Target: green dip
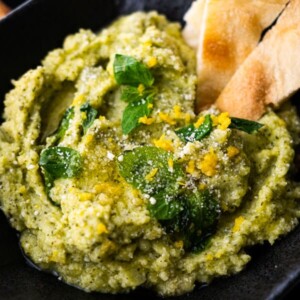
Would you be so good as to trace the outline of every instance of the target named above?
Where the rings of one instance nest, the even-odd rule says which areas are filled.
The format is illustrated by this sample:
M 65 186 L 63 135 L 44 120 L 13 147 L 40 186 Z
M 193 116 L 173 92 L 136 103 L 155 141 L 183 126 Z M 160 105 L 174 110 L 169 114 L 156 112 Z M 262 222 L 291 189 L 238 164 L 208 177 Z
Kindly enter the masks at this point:
M 264 126 L 250 134 L 230 128 L 231 119 L 212 108 L 198 116 L 193 113 L 196 83 L 194 52 L 186 46 L 181 36 L 180 26 L 153 12 L 139 13 L 121 18 L 97 35 L 86 29 L 66 38 L 63 48 L 50 52 L 39 67 L 29 71 L 14 83 L 15 88 L 5 97 L 4 123 L 0 126 L 0 203 L 12 226 L 19 231 L 24 252 L 34 263 L 43 269 L 55 272 L 66 282 L 88 291 L 111 293 L 127 292 L 141 285 L 152 288 L 162 295 L 178 295 L 192 291 L 196 282 L 206 283 L 219 276 L 238 273 L 251 258 L 244 249 L 249 246 L 267 241 L 272 244 L 276 239 L 292 230 L 298 224 L 300 188 L 292 179 L 294 149 L 300 130 L 300 124 L 294 108 L 288 104 L 277 113 L 270 111 L 259 121 Z M 132 57 L 150 72 L 154 79 L 149 86 L 132 84 L 132 88 L 141 95 L 147 91 L 153 92 L 145 115 L 139 115 L 130 133 L 124 135 L 124 111 L 130 103 L 123 101 L 126 85 L 117 83 L 114 72 L 116 54 Z M 209 113 L 212 129 L 202 139 L 188 142 L 179 137 L 177 130 L 191 124 L 196 128 L 203 125 L 204 119 Z M 58 150 L 50 160 L 49 153 Z

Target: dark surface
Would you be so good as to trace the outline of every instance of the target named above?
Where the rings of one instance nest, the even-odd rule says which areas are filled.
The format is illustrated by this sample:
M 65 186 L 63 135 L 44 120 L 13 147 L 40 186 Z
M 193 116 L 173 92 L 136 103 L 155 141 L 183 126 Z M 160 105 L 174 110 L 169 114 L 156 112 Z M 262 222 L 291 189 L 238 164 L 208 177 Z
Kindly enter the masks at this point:
M 3 2 L 9 6 L 10 8 L 14 8 L 24 3 L 26 1 L 22 0 L 2 0 L 2 2 Z
M 98 29 L 107 24 L 119 14 L 131 12 L 135 10 L 148 10 L 155 9 L 165 14 L 172 20 L 182 20 L 183 13 L 190 6 L 191 0 L 166 0 L 162 1 L 146 0 L 127 1 L 115 0 L 91 0 L 87 1 L 81 0 L 34 0 L 18 9 L 0 23 L 0 100 L 10 87 L 10 79 L 19 77 L 26 70 L 37 65 L 47 52 L 53 48 L 60 46 L 65 36 L 82 28 Z M 278 298 L 297 299 L 300 289 L 296 287 L 300 277 L 300 227 L 271 247 L 265 244 L 248 250 L 253 255 L 253 259 L 248 265 L 246 269 L 236 276 L 216 280 L 208 287 L 196 287 L 195 291 L 188 295 L 172 298 L 180 300 L 213 299 L 273 299 Z M 95 299 L 104 300 L 117 300 L 154 299 L 159 298 L 149 290 L 140 289 L 128 295 L 118 295 L 88 294 L 64 284 L 51 275 L 35 270 L 26 263 L 19 249 L 16 234 L 9 226 L 2 213 L 0 213 L 0 300 L 72 300 L 76 299 L 89 300 Z M 290 290 L 294 292 L 292 297 Z

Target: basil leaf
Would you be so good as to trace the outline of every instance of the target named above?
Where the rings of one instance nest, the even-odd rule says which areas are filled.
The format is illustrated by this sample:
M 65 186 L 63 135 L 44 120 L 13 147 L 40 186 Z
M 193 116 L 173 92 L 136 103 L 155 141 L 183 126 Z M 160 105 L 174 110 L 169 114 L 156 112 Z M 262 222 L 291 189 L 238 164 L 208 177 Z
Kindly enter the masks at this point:
M 166 229 L 170 233 L 174 236 L 183 240 L 185 249 L 195 251 L 199 251 L 204 248 L 208 241 L 208 238 L 215 232 L 215 228 L 221 212 L 219 204 L 208 190 L 194 192 L 181 187 L 179 181 L 185 180 L 185 175 L 179 163 L 173 161 L 173 169 L 169 170 L 168 160 L 173 158 L 172 154 L 159 148 L 147 146 L 143 146 L 124 153 L 122 161 L 118 163 L 119 172 L 126 181 L 142 192 L 150 196 L 148 208 L 152 216 L 156 218 Z M 155 170 L 151 178 L 147 177 Z
M 149 146 L 144 146 L 142 147 L 138 147 L 130 151 L 124 152 L 122 161 L 118 163 L 120 173 L 125 180 L 144 193 L 151 195 L 156 195 L 160 197 L 164 195 L 176 195 L 179 187 L 178 180 L 183 178 L 185 175 L 180 165 L 174 161 L 172 170 L 171 171 L 168 165 L 168 160 L 173 158 L 172 154 L 160 148 Z M 156 174 L 148 181 L 147 176 L 153 169 L 157 169 Z
M 190 215 L 191 220 L 195 225 L 196 230 L 203 230 L 211 227 L 214 225 L 220 214 L 220 208 L 219 204 L 208 190 L 198 191 L 194 193 L 190 193 L 187 197 L 188 205 L 189 203 Z
M 185 191 L 180 195 L 180 199 L 182 208 L 181 211 L 174 219 L 164 222 L 164 226 L 166 227 L 167 231 L 174 235 L 177 239 L 179 238 L 183 240 L 185 249 L 195 252 L 203 250 L 207 244 L 210 236 L 214 234 L 217 222 L 221 212 L 219 204 L 208 190 L 203 191 L 198 191 L 194 192 L 190 191 Z
M 47 178 L 48 184 L 50 179 L 54 180 L 60 178 L 71 178 L 77 176 L 81 172 L 82 168 L 82 160 L 80 154 L 75 150 L 70 148 L 64 147 L 60 147 L 56 146 L 52 147 L 46 149 L 42 151 L 40 157 L 39 164 L 46 178 Z
M 139 147 L 124 153 L 122 162 L 119 162 L 119 171 L 122 177 L 136 188 L 155 199 L 155 203 L 153 204 L 149 203 L 149 209 L 152 215 L 159 220 L 163 220 L 170 219 L 180 212 L 181 207 L 176 201 L 180 186 L 178 181 L 186 176 L 178 163 L 174 162 L 172 171 L 168 165 L 168 160 L 173 158 L 171 153 L 156 147 L 145 146 L 143 147 Z M 155 175 L 150 180 L 146 176 L 156 169 Z
M 43 170 L 44 180 L 46 193 L 48 197 L 48 198 L 53 205 L 60 207 L 60 203 L 57 202 L 53 200 L 50 196 L 50 191 L 52 188 L 54 184 L 54 180 L 52 176 L 45 170 Z
M 177 201 L 177 199 L 173 197 L 175 196 L 168 197 L 165 195 L 154 195 L 156 196 L 152 198 L 154 198 L 156 202 L 154 204 L 150 204 L 149 203 L 148 208 L 152 216 L 153 216 L 158 220 L 168 220 L 172 219 L 178 215 L 182 209 L 181 203 Z
M 144 91 L 140 92 L 137 87 L 136 87 L 127 86 L 122 89 L 121 98 L 124 102 L 128 102 L 128 103 L 132 102 L 136 102 L 143 99 L 143 98 L 147 98 L 149 96 L 154 96 L 156 93 L 157 92 L 155 88 L 151 87 L 152 88 L 146 88 Z
M 210 115 L 206 115 L 203 123 L 197 128 L 192 124 L 188 126 L 182 128 L 176 131 L 176 133 L 181 140 L 185 142 L 190 142 L 199 141 L 208 135 L 212 130 L 212 121 Z
M 57 129 L 55 140 L 53 143 L 55 143 L 63 138 L 68 128 L 69 128 L 70 122 L 73 119 L 74 115 L 74 107 L 69 107 L 64 114 L 59 126 L 58 131 Z
M 53 178 L 50 173 L 49 173 L 45 170 L 43 170 L 45 185 L 47 195 L 49 195 L 50 191 L 53 186 L 54 179 Z
M 122 122 L 122 128 L 123 134 L 128 134 L 139 125 L 139 118 L 144 116 L 148 116 L 147 117 L 151 114 L 152 108 L 149 108 L 149 104 L 153 103 L 153 96 L 149 96 L 144 99 L 145 98 L 143 98 L 137 101 L 133 101 L 128 104 L 123 113 Z
M 215 228 L 221 212 L 220 205 L 208 190 L 203 191 L 198 191 L 187 196 L 187 200 L 189 208 L 190 218 L 191 224 L 189 232 L 186 235 L 186 239 L 189 243 L 190 250 L 194 252 L 198 252 L 204 249 L 207 244 L 208 238 L 215 232 Z
M 144 95 L 140 93 L 136 87 L 127 86 L 122 89 L 121 98 L 124 102 L 135 102 L 141 100 L 141 97 L 142 99 Z
M 85 135 L 88 129 L 93 123 L 96 118 L 98 113 L 96 109 L 93 108 L 90 104 L 86 103 L 87 104 L 83 104 L 80 108 L 80 111 L 86 113 L 86 117 L 87 118 L 83 119 L 82 125 L 84 133 Z
M 236 129 L 243 131 L 250 134 L 258 130 L 264 125 L 257 122 L 239 118 L 236 118 L 232 117 L 231 119 L 231 123 L 229 126 L 229 128 Z
M 139 84 L 143 84 L 144 86 L 149 87 L 154 83 L 154 78 L 149 69 L 142 63 L 141 63 L 132 57 L 119 54 L 116 54 L 115 57 L 113 66 L 114 70 L 114 74 L 116 82 L 120 85 L 138 86 Z

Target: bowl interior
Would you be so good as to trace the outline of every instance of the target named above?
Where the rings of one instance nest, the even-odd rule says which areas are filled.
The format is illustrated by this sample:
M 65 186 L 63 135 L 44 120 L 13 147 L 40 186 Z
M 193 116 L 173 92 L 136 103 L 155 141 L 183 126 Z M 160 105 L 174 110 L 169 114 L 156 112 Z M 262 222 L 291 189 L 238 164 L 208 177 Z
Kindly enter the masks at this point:
M 166 15 L 170 20 L 182 22 L 182 17 L 191 4 L 192 0 L 92 0 L 88 1 L 80 0 L 32 0 L 23 5 L 9 16 L 0 22 L 0 55 L 1 59 L 0 78 L 0 98 L 3 111 L 3 101 L 5 93 L 11 88 L 11 79 L 16 79 L 30 68 L 36 67 L 49 50 L 60 46 L 65 36 L 76 31 L 80 28 L 90 28 L 97 31 L 119 16 L 138 10 L 156 10 Z M 271 299 L 282 295 L 293 285 L 297 282 L 300 274 L 300 229 L 299 227 L 272 247 L 267 245 L 257 246 L 249 250 L 253 256 L 252 260 L 244 271 L 235 276 L 217 279 L 210 285 L 206 287 L 197 286 L 191 294 L 174 298 L 182 300 L 205 299 Z M 16 232 L 10 228 L 4 215 L 0 212 L 0 295 L 5 295 L 6 300 L 21 299 L 41 300 L 72 299 L 100 299 L 104 300 L 113 299 L 155 299 L 159 297 L 149 290 L 139 289 L 128 295 L 119 295 L 89 294 L 64 284 L 50 274 L 38 271 L 28 265 L 23 257 L 19 247 Z

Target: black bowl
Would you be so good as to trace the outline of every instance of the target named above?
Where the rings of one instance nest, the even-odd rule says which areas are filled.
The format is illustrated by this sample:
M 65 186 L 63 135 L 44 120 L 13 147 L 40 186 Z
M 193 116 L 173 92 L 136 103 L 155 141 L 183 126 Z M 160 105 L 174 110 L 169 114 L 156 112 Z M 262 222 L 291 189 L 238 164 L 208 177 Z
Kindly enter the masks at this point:
M 126 14 L 138 10 L 157 10 L 166 15 L 170 20 L 182 22 L 183 15 L 193 0 L 71 0 L 33 0 L 28 1 L 0 22 L 0 99 L 4 100 L 4 95 L 11 87 L 10 80 L 17 78 L 29 68 L 36 67 L 49 50 L 60 46 L 65 36 L 76 31 L 80 28 L 89 28 L 98 30 L 122 14 Z M 208 286 L 203 287 L 197 286 L 192 293 L 174 299 L 182 300 L 209 299 L 268 299 L 283 298 L 300 282 L 300 226 L 291 233 L 279 241 L 272 247 L 266 245 L 254 247 L 248 250 L 254 257 L 245 270 L 235 276 L 217 279 Z M 89 294 L 60 282 L 56 277 L 34 269 L 26 262 L 19 247 L 16 232 L 10 228 L 3 214 L 0 211 L 0 299 L 7 300 L 52 300 L 82 299 L 86 300 L 97 299 L 107 300 L 152 299 L 159 299 L 157 295 L 147 289 L 139 289 L 127 295 Z

